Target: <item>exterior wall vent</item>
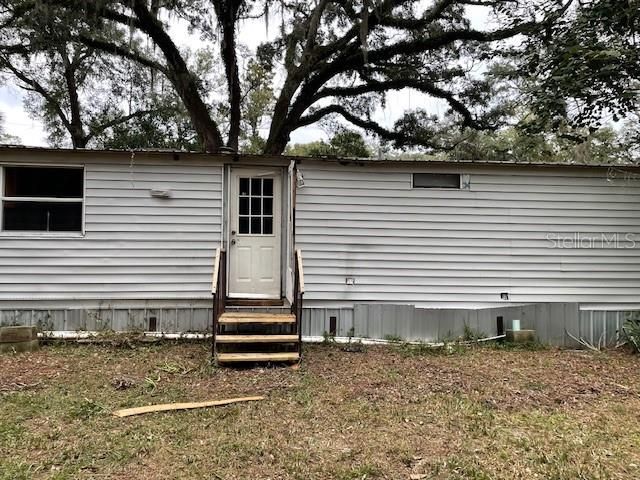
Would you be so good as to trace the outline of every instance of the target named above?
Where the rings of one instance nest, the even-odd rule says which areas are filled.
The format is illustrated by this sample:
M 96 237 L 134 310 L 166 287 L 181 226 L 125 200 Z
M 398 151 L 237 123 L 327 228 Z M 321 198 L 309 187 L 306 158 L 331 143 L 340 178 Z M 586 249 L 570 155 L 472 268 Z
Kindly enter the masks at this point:
M 155 198 L 169 198 L 172 196 L 171 191 L 172 190 L 153 189 L 151 190 L 150 191 L 150 195 Z

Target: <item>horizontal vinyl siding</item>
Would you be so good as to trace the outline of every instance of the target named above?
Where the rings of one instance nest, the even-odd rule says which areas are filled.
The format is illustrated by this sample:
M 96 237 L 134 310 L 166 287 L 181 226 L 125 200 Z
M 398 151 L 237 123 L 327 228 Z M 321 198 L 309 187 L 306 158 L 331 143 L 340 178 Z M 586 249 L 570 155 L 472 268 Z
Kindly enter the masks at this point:
M 209 299 L 214 251 L 220 242 L 222 223 L 222 166 L 205 160 L 191 159 L 183 155 L 181 161 L 175 161 L 169 156 L 136 156 L 133 160 L 127 154 L 92 157 L 88 152 L 86 159 L 73 155 L 71 159 L 52 163 L 85 164 L 85 236 L 51 237 L 2 233 L 0 237 L 0 301 L 35 300 L 43 301 L 90 300 L 117 302 L 127 300 L 186 300 Z M 151 198 L 150 189 L 167 189 L 171 191 L 171 199 Z M 21 156 L 19 163 L 47 163 L 36 155 L 33 159 Z M 0 156 L 0 164 L 7 165 L 17 161 Z
M 509 292 L 511 302 L 571 302 L 621 304 L 640 304 L 640 182 L 617 180 L 608 183 L 605 169 L 482 167 L 468 166 L 454 167 L 360 167 L 308 161 L 301 165 L 305 185 L 297 191 L 296 220 L 296 245 L 303 250 L 307 305 L 344 305 L 361 302 L 399 302 L 428 307 L 496 305 L 502 292 Z M 411 189 L 412 171 L 456 172 L 470 175 L 470 190 Z M 572 237 L 578 231 L 581 237 L 617 234 L 623 246 L 627 246 L 625 234 L 631 234 L 636 248 L 616 248 L 598 243 L 597 248 L 553 248 L 550 239 Z M 355 278 L 356 285 L 345 285 L 346 276 Z

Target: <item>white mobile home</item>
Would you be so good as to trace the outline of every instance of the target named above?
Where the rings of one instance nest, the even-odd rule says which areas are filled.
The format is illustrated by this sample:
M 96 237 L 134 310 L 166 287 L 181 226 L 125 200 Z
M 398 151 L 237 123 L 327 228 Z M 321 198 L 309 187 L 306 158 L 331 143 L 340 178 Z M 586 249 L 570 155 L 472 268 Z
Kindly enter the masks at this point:
M 296 249 L 301 250 L 304 281 L 303 333 L 317 336 L 328 330 L 382 336 L 400 331 L 413 338 L 434 336 L 421 332 L 416 309 L 484 309 L 524 304 L 554 305 L 575 304 L 587 312 L 640 310 L 640 171 L 637 167 L 453 162 L 448 163 L 321 159 L 170 152 L 94 151 L 1 147 L 0 323 L 37 323 L 50 330 L 151 329 L 167 332 L 203 331 L 211 327 L 214 260 L 218 248 L 226 254 L 215 275 L 224 274 L 224 301 L 245 305 L 295 302 Z M 399 318 L 393 320 L 364 318 L 357 310 L 373 304 L 393 306 Z

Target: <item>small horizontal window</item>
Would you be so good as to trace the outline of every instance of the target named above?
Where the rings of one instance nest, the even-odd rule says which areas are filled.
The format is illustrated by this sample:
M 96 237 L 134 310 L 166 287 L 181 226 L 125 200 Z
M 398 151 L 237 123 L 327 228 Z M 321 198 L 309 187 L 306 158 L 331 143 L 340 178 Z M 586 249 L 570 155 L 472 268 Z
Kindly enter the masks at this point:
M 461 178 L 460 174 L 427 173 L 413 173 L 413 188 L 440 188 L 461 189 Z
M 3 171 L 2 192 L 2 231 L 57 232 L 82 232 L 84 176 L 82 168 L 44 167 L 21 167 L 4 167 Z
M 31 202 L 3 201 L 3 230 L 16 231 L 78 232 L 82 230 L 82 203 Z
M 5 167 L 5 180 L 4 197 L 40 197 L 63 198 L 83 198 L 83 170 L 76 168 L 25 167 Z

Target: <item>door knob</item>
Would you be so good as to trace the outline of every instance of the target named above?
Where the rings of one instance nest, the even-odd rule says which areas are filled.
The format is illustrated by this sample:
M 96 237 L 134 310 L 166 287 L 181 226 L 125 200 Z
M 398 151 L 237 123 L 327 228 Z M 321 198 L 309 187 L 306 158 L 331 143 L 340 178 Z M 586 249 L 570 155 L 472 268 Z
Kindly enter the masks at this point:
M 234 230 L 232 230 L 231 233 L 231 235 L 236 235 L 236 231 Z
M 236 244 L 236 240 L 234 239 L 232 240 L 231 241 L 231 245 L 235 245 Z

